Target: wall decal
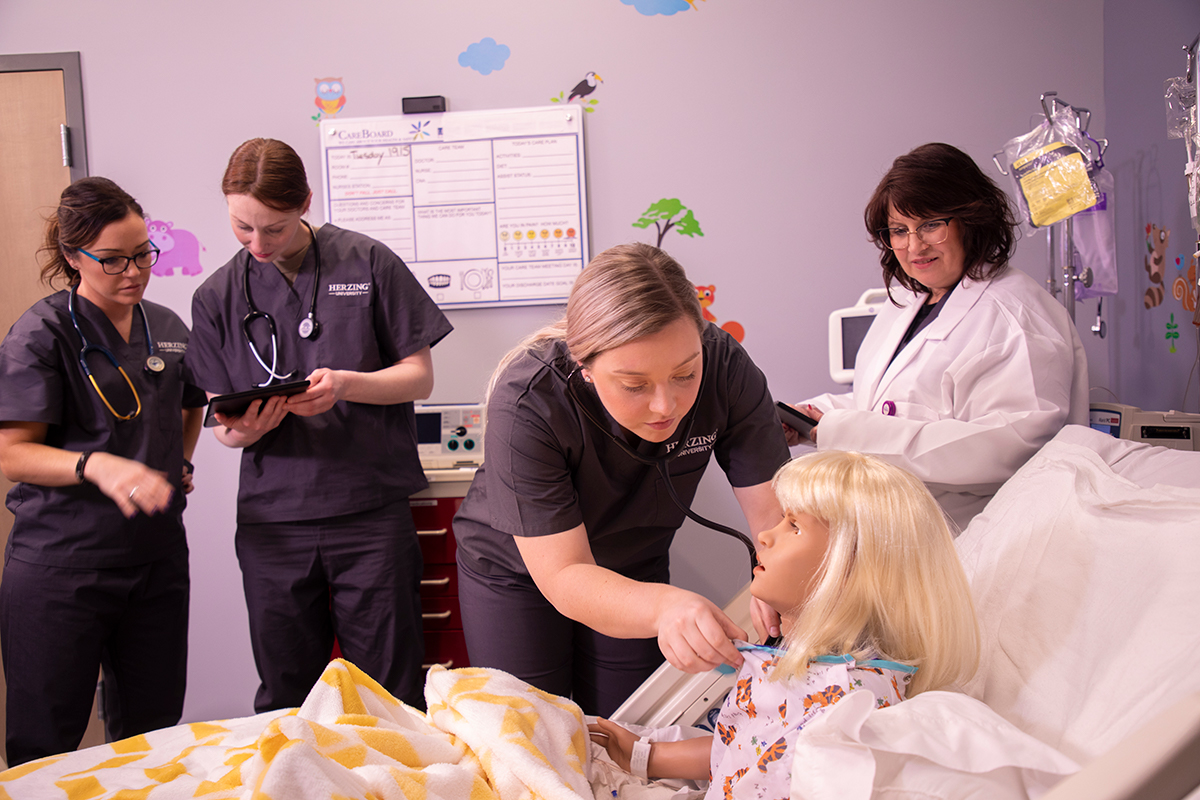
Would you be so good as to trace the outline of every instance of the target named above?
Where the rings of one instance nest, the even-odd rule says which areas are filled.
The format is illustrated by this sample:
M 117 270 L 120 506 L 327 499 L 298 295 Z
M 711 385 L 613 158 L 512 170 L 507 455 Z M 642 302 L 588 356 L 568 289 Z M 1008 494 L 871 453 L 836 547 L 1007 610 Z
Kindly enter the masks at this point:
M 1174 320 L 1174 315 L 1172 311 L 1169 316 L 1169 320 L 1166 324 L 1166 329 L 1165 338 L 1169 344 L 1169 352 L 1173 354 L 1177 352 L 1175 344 L 1175 340 L 1179 339 L 1178 325 Z
M 1168 247 L 1170 231 L 1166 229 L 1160 229 L 1152 223 L 1146 223 L 1146 242 L 1148 253 L 1144 260 L 1144 267 L 1149 276 L 1152 285 L 1146 290 L 1144 298 L 1144 305 L 1147 310 L 1162 304 L 1164 292 L 1165 253 Z
M 698 299 L 702 308 L 703 317 L 707 322 L 717 323 L 717 318 L 709 309 L 715 300 L 716 285 L 703 286 L 697 285 L 696 290 Z M 721 329 L 727 332 L 739 343 L 744 341 L 745 331 L 742 325 L 735 321 L 730 321 L 720 325 Z
M 342 110 L 346 102 L 344 95 L 344 85 L 341 78 L 327 77 L 314 79 L 316 84 L 316 96 L 314 101 L 319 112 L 311 118 L 317 123 L 324 117 L 334 117 Z
M 1183 256 L 1177 256 L 1175 260 L 1176 268 L 1181 274 L 1175 278 L 1172 287 L 1173 298 L 1180 301 L 1185 311 L 1195 313 L 1197 308 L 1197 258 L 1193 255 L 1189 260 L 1189 265 L 1185 277 L 1183 269 Z
M 486 37 L 476 43 L 469 45 L 465 51 L 458 56 L 458 63 L 462 66 L 472 68 L 484 75 L 502 69 L 511 53 L 509 46 L 498 44 L 492 37 Z
M 672 15 L 678 12 L 696 8 L 694 0 L 620 0 L 626 5 L 632 5 L 640 13 L 647 16 L 662 15 Z
M 646 229 L 650 224 L 654 224 L 658 233 L 656 246 L 661 247 L 663 239 L 668 231 L 675 227 L 677 233 L 690 237 L 705 236 L 692 212 L 677 199 L 671 198 L 664 198 L 652 204 L 632 226 Z M 674 217 L 682 212 L 686 212 L 677 222 Z
M 563 100 L 565 92 L 560 92 L 557 97 L 550 97 L 551 102 L 557 103 L 562 102 L 569 103 L 576 99 L 580 100 L 585 111 L 590 112 L 594 111 L 593 107 L 598 103 L 598 99 L 589 97 L 603 80 L 597 73 L 591 71 L 572 89 L 569 95 Z
M 199 255 L 200 251 L 205 250 L 192 232 L 182 229 L 173 229 L 173 223 L 147 219 L 147 228 L 151 243 L 161 251 L 158 259 L 152 269 L 153 274 L 159 276 L 172 276 L 176 267 L 181 269 L 183 275 L 195 275 L 202 272 Z

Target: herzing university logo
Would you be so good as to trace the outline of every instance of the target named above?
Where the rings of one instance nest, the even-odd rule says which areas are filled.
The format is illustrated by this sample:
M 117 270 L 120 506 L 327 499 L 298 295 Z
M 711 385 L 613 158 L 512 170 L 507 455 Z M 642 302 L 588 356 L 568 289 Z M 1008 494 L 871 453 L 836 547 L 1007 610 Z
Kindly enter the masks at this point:
M 182 354 L 186 352 L 187 346 L 186 342 L 164 341 L 158 341 L 156 344 L 156 349 L 163 352 Z
M 706 435 L 694 436 L 689 439 L 684 446 L 686 448 L 677 456 L 684 456 L 696 453 L 710 451 L 717 437 L 717 432 Z M 673 442 L 668 444 L 667 451 L 669 454 L 679 442 Z
M 369 294 L 371 290 L 371 283 L 351 283 L 329 284 L 328 289 L 329 296 L 351 297 Z

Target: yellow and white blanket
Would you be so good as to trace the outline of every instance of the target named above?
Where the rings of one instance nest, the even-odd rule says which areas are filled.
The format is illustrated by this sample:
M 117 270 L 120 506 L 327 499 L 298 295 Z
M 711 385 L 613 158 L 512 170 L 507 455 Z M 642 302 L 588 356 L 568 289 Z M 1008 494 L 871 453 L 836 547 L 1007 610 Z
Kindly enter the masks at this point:
M 0 800 L 92 800 L 169 800 L 173 798 L 287 800 L 306 798 L 393 800 L 517 800 L 523 798 L 593 798 L 587 779 L 589 751 L 581 710 L 571 701 L 545 693 L 506 673 L 491 669 L 430 670 L 426 685 L 427 715 L 403 704 L 351 663 L 340 660 L 331 662 L 301 708 L 233 720 L 185 724 L 101 746 L 36 761 L 0 773 Z

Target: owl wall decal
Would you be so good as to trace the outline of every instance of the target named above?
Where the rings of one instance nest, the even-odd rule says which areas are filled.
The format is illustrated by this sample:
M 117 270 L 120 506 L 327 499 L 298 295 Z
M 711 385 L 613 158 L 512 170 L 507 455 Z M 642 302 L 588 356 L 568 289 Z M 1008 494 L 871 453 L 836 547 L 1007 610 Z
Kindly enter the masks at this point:
M 336 116 L 345 105 L 344 88 L 341 78 L 321 78 L 316 80 L 316 93 L 315 104 L 322 113 L 327 116 Z

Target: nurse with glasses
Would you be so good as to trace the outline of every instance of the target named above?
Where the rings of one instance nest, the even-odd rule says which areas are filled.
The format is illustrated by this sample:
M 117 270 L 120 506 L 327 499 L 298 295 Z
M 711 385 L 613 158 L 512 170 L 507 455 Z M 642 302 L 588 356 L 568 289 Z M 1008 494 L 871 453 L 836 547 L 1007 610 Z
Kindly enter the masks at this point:
M 77 748 L 88 722 L 99 671 L 104 676 L 103 711 L 108 739 L 117 740 L 178 723 L 184 700 L 189 599 L 188 552 L 182 516 L 191 482 L 189 459 L 200 429 L 204 393 L 192 384 L 183 364 L 189 332 L 176 313 L 142 298 L 158 253 L 150 242 L 141 206 L 111 180 L 91 176 L 69 185 L 46 225 L 42 278 L 49 285 L 60 279 L 70 287 L 41 300 L 21 316 L 0 346 L 0 468 L 15 485 L 6 499 L 14 518 L 0 589 L 0 634 L 7 687 L 7 753 L 10 766 Z
M 868 234 L 876 245 L 891 303 L 882 306 L 858 352 L 852 393 L 820 396 L 795 406 L 820 423 L 809 433 L 819 449 L 853 450 L 875 454 L 919 476 L 961 530 L 1010 476 L 1066 423 L 1089 423 L 1087 363 L 1078 332 L 1063 308 L 1037 282 L 1009 264 L 1016 248 L 1015 216 L 1007 196 L 965 153 L 947 144 L 930 143 L 897 158 L 876 189 L 863 214 Z M 799 444 L 799 434 L 785 427 L 790 444 Z

